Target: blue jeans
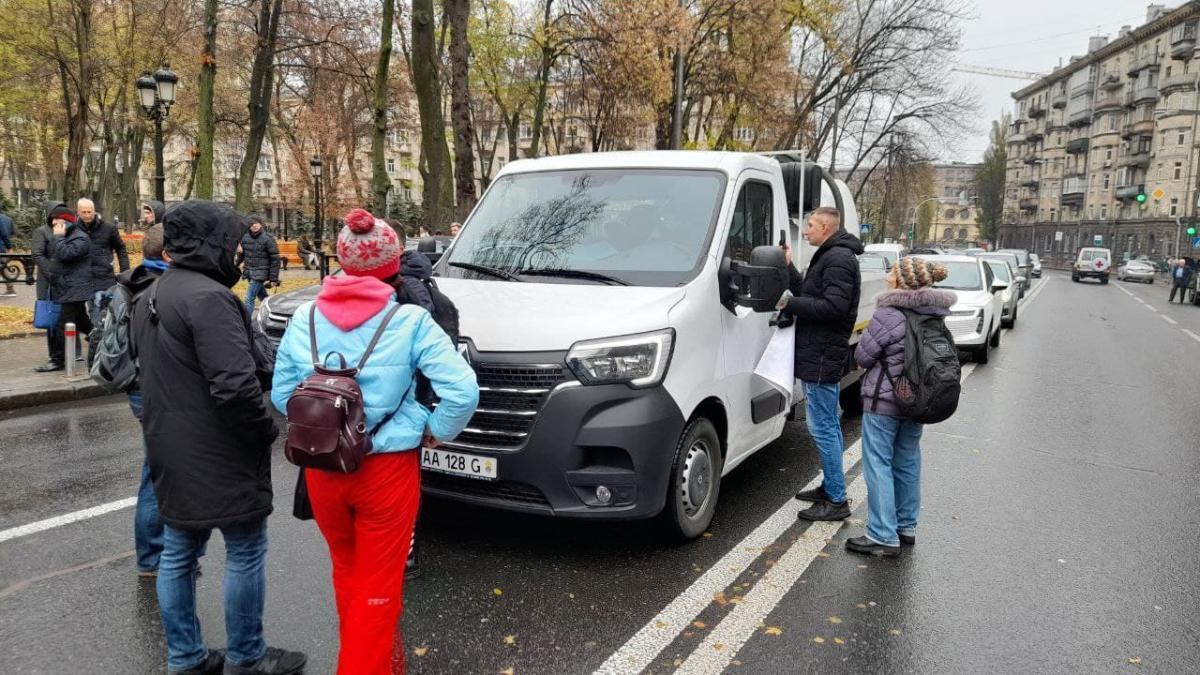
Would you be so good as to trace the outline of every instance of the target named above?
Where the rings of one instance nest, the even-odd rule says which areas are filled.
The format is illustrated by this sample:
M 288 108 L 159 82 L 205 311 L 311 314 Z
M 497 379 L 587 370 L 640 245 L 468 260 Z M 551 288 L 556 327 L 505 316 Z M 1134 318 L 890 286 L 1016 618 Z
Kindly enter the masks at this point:
M 159 515 L 156 496 L 144 450 L 144 458 L 135 511 L 134 529 L 135 547 L 138 569 L 143 572 L 157 570 L 163 547 L 163 524 Z M 140 391 L 129 393 L 129 404 L 134 415 L 140 422 L 142 418 L 142 397 Z
M 864 412 L 862 424 L 863 470 L 868 490 L 868 514 L 867 537 L 877 543 L 892 546 L 899 546 L 899 534 L 915 535 L 920 504 L 920 477 L 921 455 L 919 445 L 924 425 L 899 417 Z
M 265 285 L 266 281 L 261 281 L 249 280 L 248 287 L 244 302 L 249 314 L 253 317 L 257 300 L 267 298 L 268 294 Z
M 838 409 L 839 397 L 839 383 L 815 383 L 802 381 L 806 407 L 806 423 L 809 432 L 819 448 L 823 474 L 823 488 L 830 501 L 840 503 L 846 501 L 843 462 L 844 444 Z
M 266 649 L 263 633 L 262 618 L 265 601 L 265 562 L 267 550 L 266 518 L 258 521 L 221 528 L 226 546 L 226 565 L 223 585 L 226 629 L 228 640 L 226 662 L 236 665 L 248 665 L 261 659 Z M 183 670 L 194 668 L 207 658 L 208 650 L 204 642 L 195 607 L 195 585 L 197 561 L 202 556 L 212 530 L 181 530 L 166 524 L 165 529 L 165 546 L 160 562 L 157 591 L 163 626 L 168 648 L 168 669 Z

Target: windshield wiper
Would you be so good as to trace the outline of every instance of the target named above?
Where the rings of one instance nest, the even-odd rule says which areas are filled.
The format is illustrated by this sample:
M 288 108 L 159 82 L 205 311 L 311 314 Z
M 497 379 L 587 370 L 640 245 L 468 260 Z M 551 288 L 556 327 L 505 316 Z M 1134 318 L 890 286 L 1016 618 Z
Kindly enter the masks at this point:
M 511 281 L 521 282 L 524 281 L 514 274 L 502 269 L 488 267 L 471 263 L 459 262 L 449 262 L 449 266 L 485 274 L 495 277 Z
M 561 268 L 531 268 L 527 269 L 518 270 L 518 273 L 524 275 L 535 275 L 582 279 L 598 281 L 616 285 L 629 286 L 630 283 L 621 279 L 607 275 L 590 271 Z

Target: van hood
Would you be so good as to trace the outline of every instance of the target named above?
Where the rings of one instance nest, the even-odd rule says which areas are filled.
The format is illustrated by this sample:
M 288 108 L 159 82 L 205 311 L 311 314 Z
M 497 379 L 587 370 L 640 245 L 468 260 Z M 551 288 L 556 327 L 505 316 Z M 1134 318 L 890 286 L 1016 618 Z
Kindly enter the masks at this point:
M 453 301 L 459 310 L 461 335 L 471 340 L 478 351 L 565 351 L 578 341 L 656 331 L 669 326 L 669 311 L 685 297 L 686 289 L 678 287 L 627 287 L 598 285 L 487 281 L 445 278 L 437 278 L 438 288 Z

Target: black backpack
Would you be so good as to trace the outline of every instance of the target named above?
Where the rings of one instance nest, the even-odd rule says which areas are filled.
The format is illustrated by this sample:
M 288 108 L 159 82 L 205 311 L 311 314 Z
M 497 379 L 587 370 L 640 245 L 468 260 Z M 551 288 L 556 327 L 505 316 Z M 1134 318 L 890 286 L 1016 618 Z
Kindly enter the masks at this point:
M 434 320 L 448 335 L 453 345 L 457 348 L 459 339 L 459 313 L 457 308 L 450 298 L 440 291 L 434 278 L 420 279 L 430 293 L 433 307 L 431 315 Z M 438 399 L 428 378 L 418 371 L 415 378 L 416 390 L 416 399 L 421 403 L 427 406 L 435 405 Z M 418 304 L 409 297 L 404 284 L 399 284 L 396 288 L 396 299 L 399 304 Z
M 906 317 L 906 326 L 904 342 L 905 358 L 902 372 L 893 379 L 882 360 L 879 365 L 892 386 L 895 402 L 903 417 L 922 424 L 939 423 L 951 417 L 957 409 L 961 392 L 961 369 L 956 345 L 942 317 L 903 310 Z M 882 381 L 882 376 L 877 385 L 876 397 Z
M 107 293 L 106 301 L 102 303 L 101 317 L 89 338 L 92 355 L 90 374 L 93 380 L 109 393 L 126 392 L 135 389 L 138 382 L 138 365 L 133 351 L 130 347 L 131 322 L 130 318 L 133 296 L 125 286 L 116 283 Z

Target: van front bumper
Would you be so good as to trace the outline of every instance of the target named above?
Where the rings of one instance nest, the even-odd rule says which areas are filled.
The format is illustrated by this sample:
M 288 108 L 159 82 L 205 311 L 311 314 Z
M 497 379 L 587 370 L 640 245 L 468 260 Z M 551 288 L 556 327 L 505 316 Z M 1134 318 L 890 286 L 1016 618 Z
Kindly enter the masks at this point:
M 674 400 L 662 386 L 639 390 L 623 385 L 584 386 L 567 378 L 545 394 L 523 439 L 510 447 L 496 447 L 480 441 L 488 415 L 479 411 L 466 432 L 454 441 L 441 444 L 445 450 L 488 458 L 495 462 L 497 476 L 494 480 L 470 478 L 423 469 L 423 491 L 426 495 L 507 510 L 567 517 L 612 520 L 648 518 L 658 514 L 665 505 L 669 474 L 685 420 Z M 486 370 L 476 367 L 484 393 L 480 411 L 497 388 L 488 388 Z M 603 504 L 597 493 L 602 485 L 610 498 Z

